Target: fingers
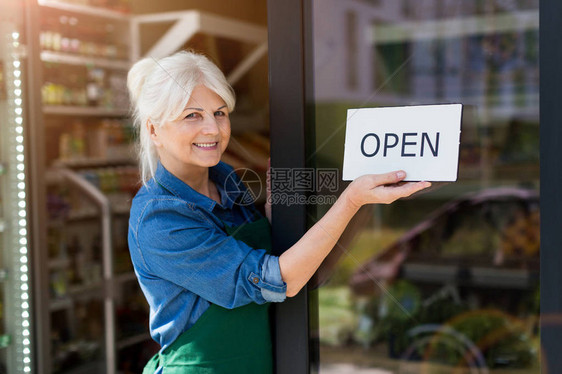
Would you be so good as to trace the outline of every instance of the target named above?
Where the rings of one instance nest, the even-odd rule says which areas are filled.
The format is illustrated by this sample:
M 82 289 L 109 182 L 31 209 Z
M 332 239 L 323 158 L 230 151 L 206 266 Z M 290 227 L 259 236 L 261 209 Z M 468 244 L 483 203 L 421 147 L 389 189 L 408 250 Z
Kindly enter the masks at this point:
M 393 184 L 397 183 L 401 181 L 406 177 L 406 173 L 404 171 L 400 170 L 401 171 L 395 171 L 383 174 L 372 175 L 373 181 L 376 185 L 382 185 Z
M 403 186 L 407 188 L 406 189 L 405 193 L 407 193 L 408 194 L 402 197 L 404 197 L 409 196 L 414 193 L 431 186 L 430 182 L 421 181 L 423 182 L 416 182 L 414 183 L 410 182 Z
M 388 204 L 400 198 L 409 196 L 431 185 L 429 182 L 404 182 L 403 180 L 406 176 L 405 172 L 400 170 L 388 173 L 376 175 L 374 174 L 362 176 L 354 181 L 350 185 L 346 190 L 346 194 L 348 202 L 353 205 L 359 207 L 365 204 L 379 203 Z
M 386 202 L 391 202 L 395 200 L 400 198 L 409 196 L 423 189 L 427 188 L 431 186 L 431 182 L 409 182 L 399 186 L 384 186 L 385 192 L 388 193 L 387 200 Z

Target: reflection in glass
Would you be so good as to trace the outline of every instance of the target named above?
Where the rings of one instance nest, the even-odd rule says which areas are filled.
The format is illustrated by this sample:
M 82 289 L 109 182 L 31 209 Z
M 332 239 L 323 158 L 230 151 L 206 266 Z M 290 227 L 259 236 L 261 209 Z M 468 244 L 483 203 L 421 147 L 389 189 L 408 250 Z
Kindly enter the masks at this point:
M 540 373 L 540 346 L 537 327 L 539 311 L 539 135 L 538 0 L 489 1 L 431 0 L 422 1 L 394 0 L 360 1 L 312 0 L 312 16 L 316 149 L 308 157 L 319 168 L 342 168 L 346 113 L 348 108 L 450 103 L 464 103 L 458 182 L 446 184 L 435 183 L 429 192 L 386 206 L 363 206 L 317 274 L 310 291 L 314 365 L 321 374 L 344 373 L 388 374 L 393 373 Z M 329 207 L 317 206 L 310 219 L 313 224 Z

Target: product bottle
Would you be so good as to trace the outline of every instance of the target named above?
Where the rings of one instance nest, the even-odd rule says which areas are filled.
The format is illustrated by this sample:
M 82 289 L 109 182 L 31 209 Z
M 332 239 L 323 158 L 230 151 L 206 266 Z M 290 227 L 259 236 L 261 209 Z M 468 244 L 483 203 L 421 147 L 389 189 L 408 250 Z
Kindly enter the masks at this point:
M 71 264 L 70 273 L 69 279 L 71 284 L 81 284 L 83 281 L 81 277 L 80 266 L 80 258 L 82 250 L 78 239 L 75 235 L 72 239 L 71 243 L 68 247 L 68 253 L 70 257 Z
M 85 126 L 81 121 L 76 121 L 73 125 L 71 149 L 73 159 L 81 159 L 86 156 L 85 137 Z

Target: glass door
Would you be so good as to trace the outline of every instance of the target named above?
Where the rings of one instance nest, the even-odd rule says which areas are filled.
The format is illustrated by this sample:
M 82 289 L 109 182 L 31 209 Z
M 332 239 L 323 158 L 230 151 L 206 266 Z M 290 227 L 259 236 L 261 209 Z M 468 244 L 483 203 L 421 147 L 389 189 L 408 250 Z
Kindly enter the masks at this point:
M 540 343 L 538 334 L 539 300 L 539 81 L 538 49 L 539 21 L 538 0 L 509 1 L 447 0 L 409 1 L 382 0 L 363 1 L 312 0 L 311 25 L 314 92 L 314 120 L 316 143 L 307 156 L 310 166 L 341 171 L 347 109 L 447 103 L 464 103 L 458 181 L 453 183 L 435 183 L 431 190 L 388 206 L 363 207 L 317 275 L 309 295 L 309 304 L 314 368 L 320 373 L 521 373 L 540 373 Z M 322 204 L 309 211 L 311 224 L 320 218 L 330 205 Z
M 32 343 L 29 266 L 28 255 L 27 183 L 26 160 L 26 120 L 23 112 L 26 80 L 24 75 L 25 53 L 25 37 L 22 33 L 23 10 L 21 2 L 0 2 L 0 195 L 0 373 L 27 373 L 32 371 Z

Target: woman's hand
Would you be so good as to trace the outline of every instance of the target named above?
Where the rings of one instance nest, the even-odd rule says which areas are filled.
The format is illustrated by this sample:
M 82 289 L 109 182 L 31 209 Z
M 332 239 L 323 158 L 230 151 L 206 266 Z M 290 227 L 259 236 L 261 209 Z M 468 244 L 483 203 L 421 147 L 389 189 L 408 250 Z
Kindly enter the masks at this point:
M 401 182 L 406 176 L 405 171 L 397 171 L 384 174 L 371 174 L 362 176 L 354 180 L 346 189 L 341 196 L 347 204 L 358 210 L 362 205 L 375 203 L 384 204 L 388 204 L 400 198 L 409 196 L 414 193 L 431 186 L 430 182 Z

